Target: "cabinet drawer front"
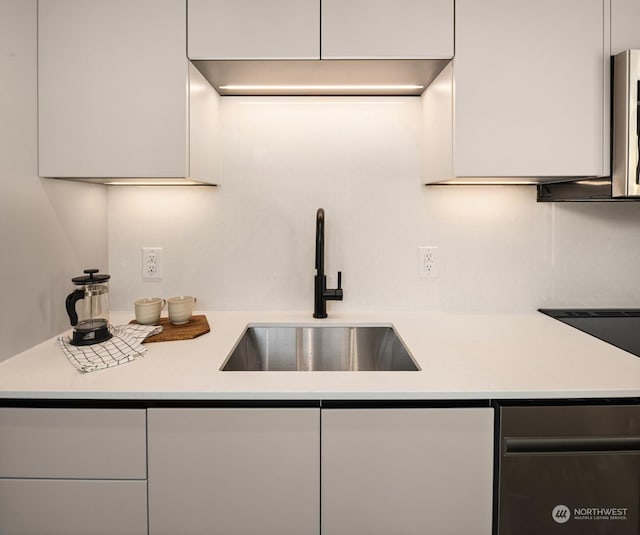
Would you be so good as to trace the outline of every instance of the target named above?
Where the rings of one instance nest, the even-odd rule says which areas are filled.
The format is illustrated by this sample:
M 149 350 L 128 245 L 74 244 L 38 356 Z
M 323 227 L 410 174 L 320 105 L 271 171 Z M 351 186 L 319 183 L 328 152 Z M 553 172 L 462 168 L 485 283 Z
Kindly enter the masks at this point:
M 67 409 L 1 408 L 0 413 L 0 477 L 28 478 L 141 479 L 146 479 L 146 414 L 144 410 L 114 409 Z
M 0 480 L 0 533 L 11 535 L 60 535 L 147 535 L 146 481 L 136 481 L 23 480 L 14 479 L 12 480 Z

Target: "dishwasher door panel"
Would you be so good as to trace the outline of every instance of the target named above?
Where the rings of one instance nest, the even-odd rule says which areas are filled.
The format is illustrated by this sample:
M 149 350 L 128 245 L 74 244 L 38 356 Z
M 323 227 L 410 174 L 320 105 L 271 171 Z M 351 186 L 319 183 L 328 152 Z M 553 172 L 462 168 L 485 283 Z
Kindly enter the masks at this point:
M 497 517 L 497 535 L 640 535 L 640 405 L 634 404 L 601 403 L 599 404 L 500 406 L 499 491 Z
M 640 503 L 640 454 L 606 453 L 591 454 L 587 453 L 533 454 L 514 453 L 505 455 L 502 460 L 499 517 L 500 535 L 638 535 L 640 531 L 640 520 L 638 511 Z

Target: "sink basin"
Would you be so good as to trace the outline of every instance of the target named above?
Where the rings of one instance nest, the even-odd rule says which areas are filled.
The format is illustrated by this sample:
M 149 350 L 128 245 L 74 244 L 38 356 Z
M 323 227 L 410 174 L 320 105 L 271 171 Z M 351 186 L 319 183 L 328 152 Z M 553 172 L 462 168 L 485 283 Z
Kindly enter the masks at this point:
M 264 325 L 262 326 L 248 326 L 222 367 L 221 371 L 416 371 L 420 369 L 393 328 L 389 326 L 301 326 Z

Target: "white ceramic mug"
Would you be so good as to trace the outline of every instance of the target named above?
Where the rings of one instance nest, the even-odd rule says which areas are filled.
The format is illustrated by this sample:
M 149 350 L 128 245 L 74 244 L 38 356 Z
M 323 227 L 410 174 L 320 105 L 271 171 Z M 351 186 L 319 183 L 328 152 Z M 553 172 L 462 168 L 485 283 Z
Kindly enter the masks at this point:
M 182 325 L 188 323 L 191 318 L 193 307 L 197 300 L 194 296 L 180 296 L 178 297 L 172 297 L 167 299 L 168 307 L 168 311 L 170 322 L 175 325 Z
M 145 325 L 157 325 L 159 324 L 161 312 L 167 302 L 163 298 L 154 297 L 152 298 L 147 298 L 139 299 L 134 302 L 135 310 L 135 318 L 137 323 Z

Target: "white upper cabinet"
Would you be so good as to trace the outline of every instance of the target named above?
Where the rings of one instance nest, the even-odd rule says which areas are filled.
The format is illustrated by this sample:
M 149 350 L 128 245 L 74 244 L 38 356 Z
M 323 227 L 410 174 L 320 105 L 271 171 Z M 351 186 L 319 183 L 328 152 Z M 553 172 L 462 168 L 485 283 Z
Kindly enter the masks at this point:
M 188 0 L 188 22 L 189 26 L 188 55 L 190 59 L 206 60 L 225 59 L 320 59 L 320 0 Z
M 363 59 L 394 59 L 451 58 L 453 54 L 453 0 L 188 0 L 188 56 L 194 60 L 210 60 Z
M 456 28 L 452 94 L 453 102 L 453 177 L 564 177 L 599 176 L 608 174 L 608 90 L 606 85 L 609 60 L 608 32 L 605 32 L 604 0 L 456 0 Z
M 322 0 L 322 48 L 321 55 L 323 59 L 417 58 L 453 58 L 454 37 L 454 4 L 453 0 Z
M 185 53 L 186 33 L 186 0 L 38 0 L 39 150 L 39 175 L 46 177 L 81 178 L 128 177 L 191 177 L 188 141 L 190 136 L 189 93 L 199 83 L 197 71 L 192 73 Z M 217 163 L 211 159 L 208 163 L 199 165 L 199 169 L 207 168 L 206 176 L 193 177 L 213 182 L 217 177 Z M 209 99 L 218 98 L 213 89 L 209 87 Z M 208 89 L 201 85 L 200 94 Z
M 611 54 L 614 55 L 627 49 L 636 49 L 640 48 L 640 1 L 636 0 L 611 0 Z

